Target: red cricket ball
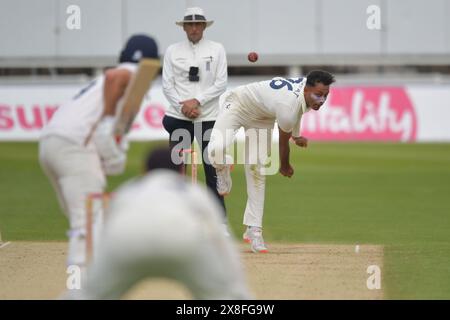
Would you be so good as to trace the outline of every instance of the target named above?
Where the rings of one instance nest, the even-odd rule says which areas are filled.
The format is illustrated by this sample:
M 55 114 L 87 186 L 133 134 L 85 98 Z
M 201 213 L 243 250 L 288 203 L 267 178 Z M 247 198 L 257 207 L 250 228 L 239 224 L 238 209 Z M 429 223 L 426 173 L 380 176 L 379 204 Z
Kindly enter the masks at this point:
M 248 55 L 248 60 L 251 62 L 256 62 L 258 59 L 258 54 L 255 52 L 250 52 Z

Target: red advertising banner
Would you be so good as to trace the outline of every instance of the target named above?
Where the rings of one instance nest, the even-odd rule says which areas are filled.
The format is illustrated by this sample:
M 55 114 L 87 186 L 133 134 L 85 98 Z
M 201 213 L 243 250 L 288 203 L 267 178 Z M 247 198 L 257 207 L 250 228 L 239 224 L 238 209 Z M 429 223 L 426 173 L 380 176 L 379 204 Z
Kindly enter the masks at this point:
M 417 116 L 412 102 L 405 89 L 401 87 L 336 87 L 331 90 L 327 103 L 317 112 L 313 110 L 304 115 L 301 133 L 313 140 L 371 140 L 394 141 L 415 141 L 417 137 Z

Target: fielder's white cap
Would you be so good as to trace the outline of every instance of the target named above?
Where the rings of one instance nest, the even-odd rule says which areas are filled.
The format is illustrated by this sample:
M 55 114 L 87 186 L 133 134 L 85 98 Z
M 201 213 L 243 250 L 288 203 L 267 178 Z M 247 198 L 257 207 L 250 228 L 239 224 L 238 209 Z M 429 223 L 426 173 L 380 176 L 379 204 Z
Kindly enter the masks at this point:
M 211 20 L 207 20 L 204 14 L 204 10 L 199 7 L 192 7 L 186 9 L 184 17 L 182 21 L 177 21 L 176 24 L 183 27 L 184 23 L 202 22 L 206 23 L 206 27 L 208 27 L 215 22 Z

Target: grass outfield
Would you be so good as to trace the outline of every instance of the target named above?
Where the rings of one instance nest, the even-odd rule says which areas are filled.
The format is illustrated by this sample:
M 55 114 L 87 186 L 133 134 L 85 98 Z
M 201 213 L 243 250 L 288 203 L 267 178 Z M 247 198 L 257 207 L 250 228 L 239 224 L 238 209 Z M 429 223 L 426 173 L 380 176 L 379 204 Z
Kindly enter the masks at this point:
M 387 299 L 450 299 L 450 144 L 369 144 L 311 143 L 307 150 L 292 147 L 291 156 L 296 175 L 290 179 L 278 175 L 268 177 L 264 223 L 266 242 L 286 242 L 352 244 L 379 244 L 385 246 L 385 257 L 383 271 L 383 288 Z M 60 213 L 55 196 L 37 161 L 37 143 L 0 143 L 0 229 L 4 240 L 64 240 L 67 223 L 64 216 Z M 233 176 L 233 191 L 226 200 L 230 223 L 237 236 L 243 231 L 242 216 L 245 205 L 245 184 L 242 166 L 236 166 Z M 126 175 L 110 179 L 110 190 L 128 178 L 140 173 L 142 156 L 153 143 L 132 143 Z

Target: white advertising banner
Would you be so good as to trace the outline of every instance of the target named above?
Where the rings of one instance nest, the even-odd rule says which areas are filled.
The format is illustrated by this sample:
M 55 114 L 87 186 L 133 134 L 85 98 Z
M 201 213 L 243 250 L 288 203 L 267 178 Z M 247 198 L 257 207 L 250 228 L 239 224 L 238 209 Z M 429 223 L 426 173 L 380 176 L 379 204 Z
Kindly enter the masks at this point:
M 415 85 L 413 86 L 334 86 L 326 103 L 319 112 L 311 111 L 303 117 L 301 134 L 312 140 L 339 141 L 399 141 L 403 142 L 450 141 L 450 86 Z M 76 94 L 83 85 L 55 85 L 51 86 L 27 85 L 15 86 L 0 86 L 0 141 L 32 141 L 38 139 L 41 128 L 47 123 L 58 106 Z M 162 127 L 162 119 L 168 103 L 163 94 L 160 83 L 154 85 L 144 102 L 130 134 L 130 140 L 154 140 L 167 139 L 168 135 Z M 235 87 L 238 81 L 230 81 L 229 88 Z

